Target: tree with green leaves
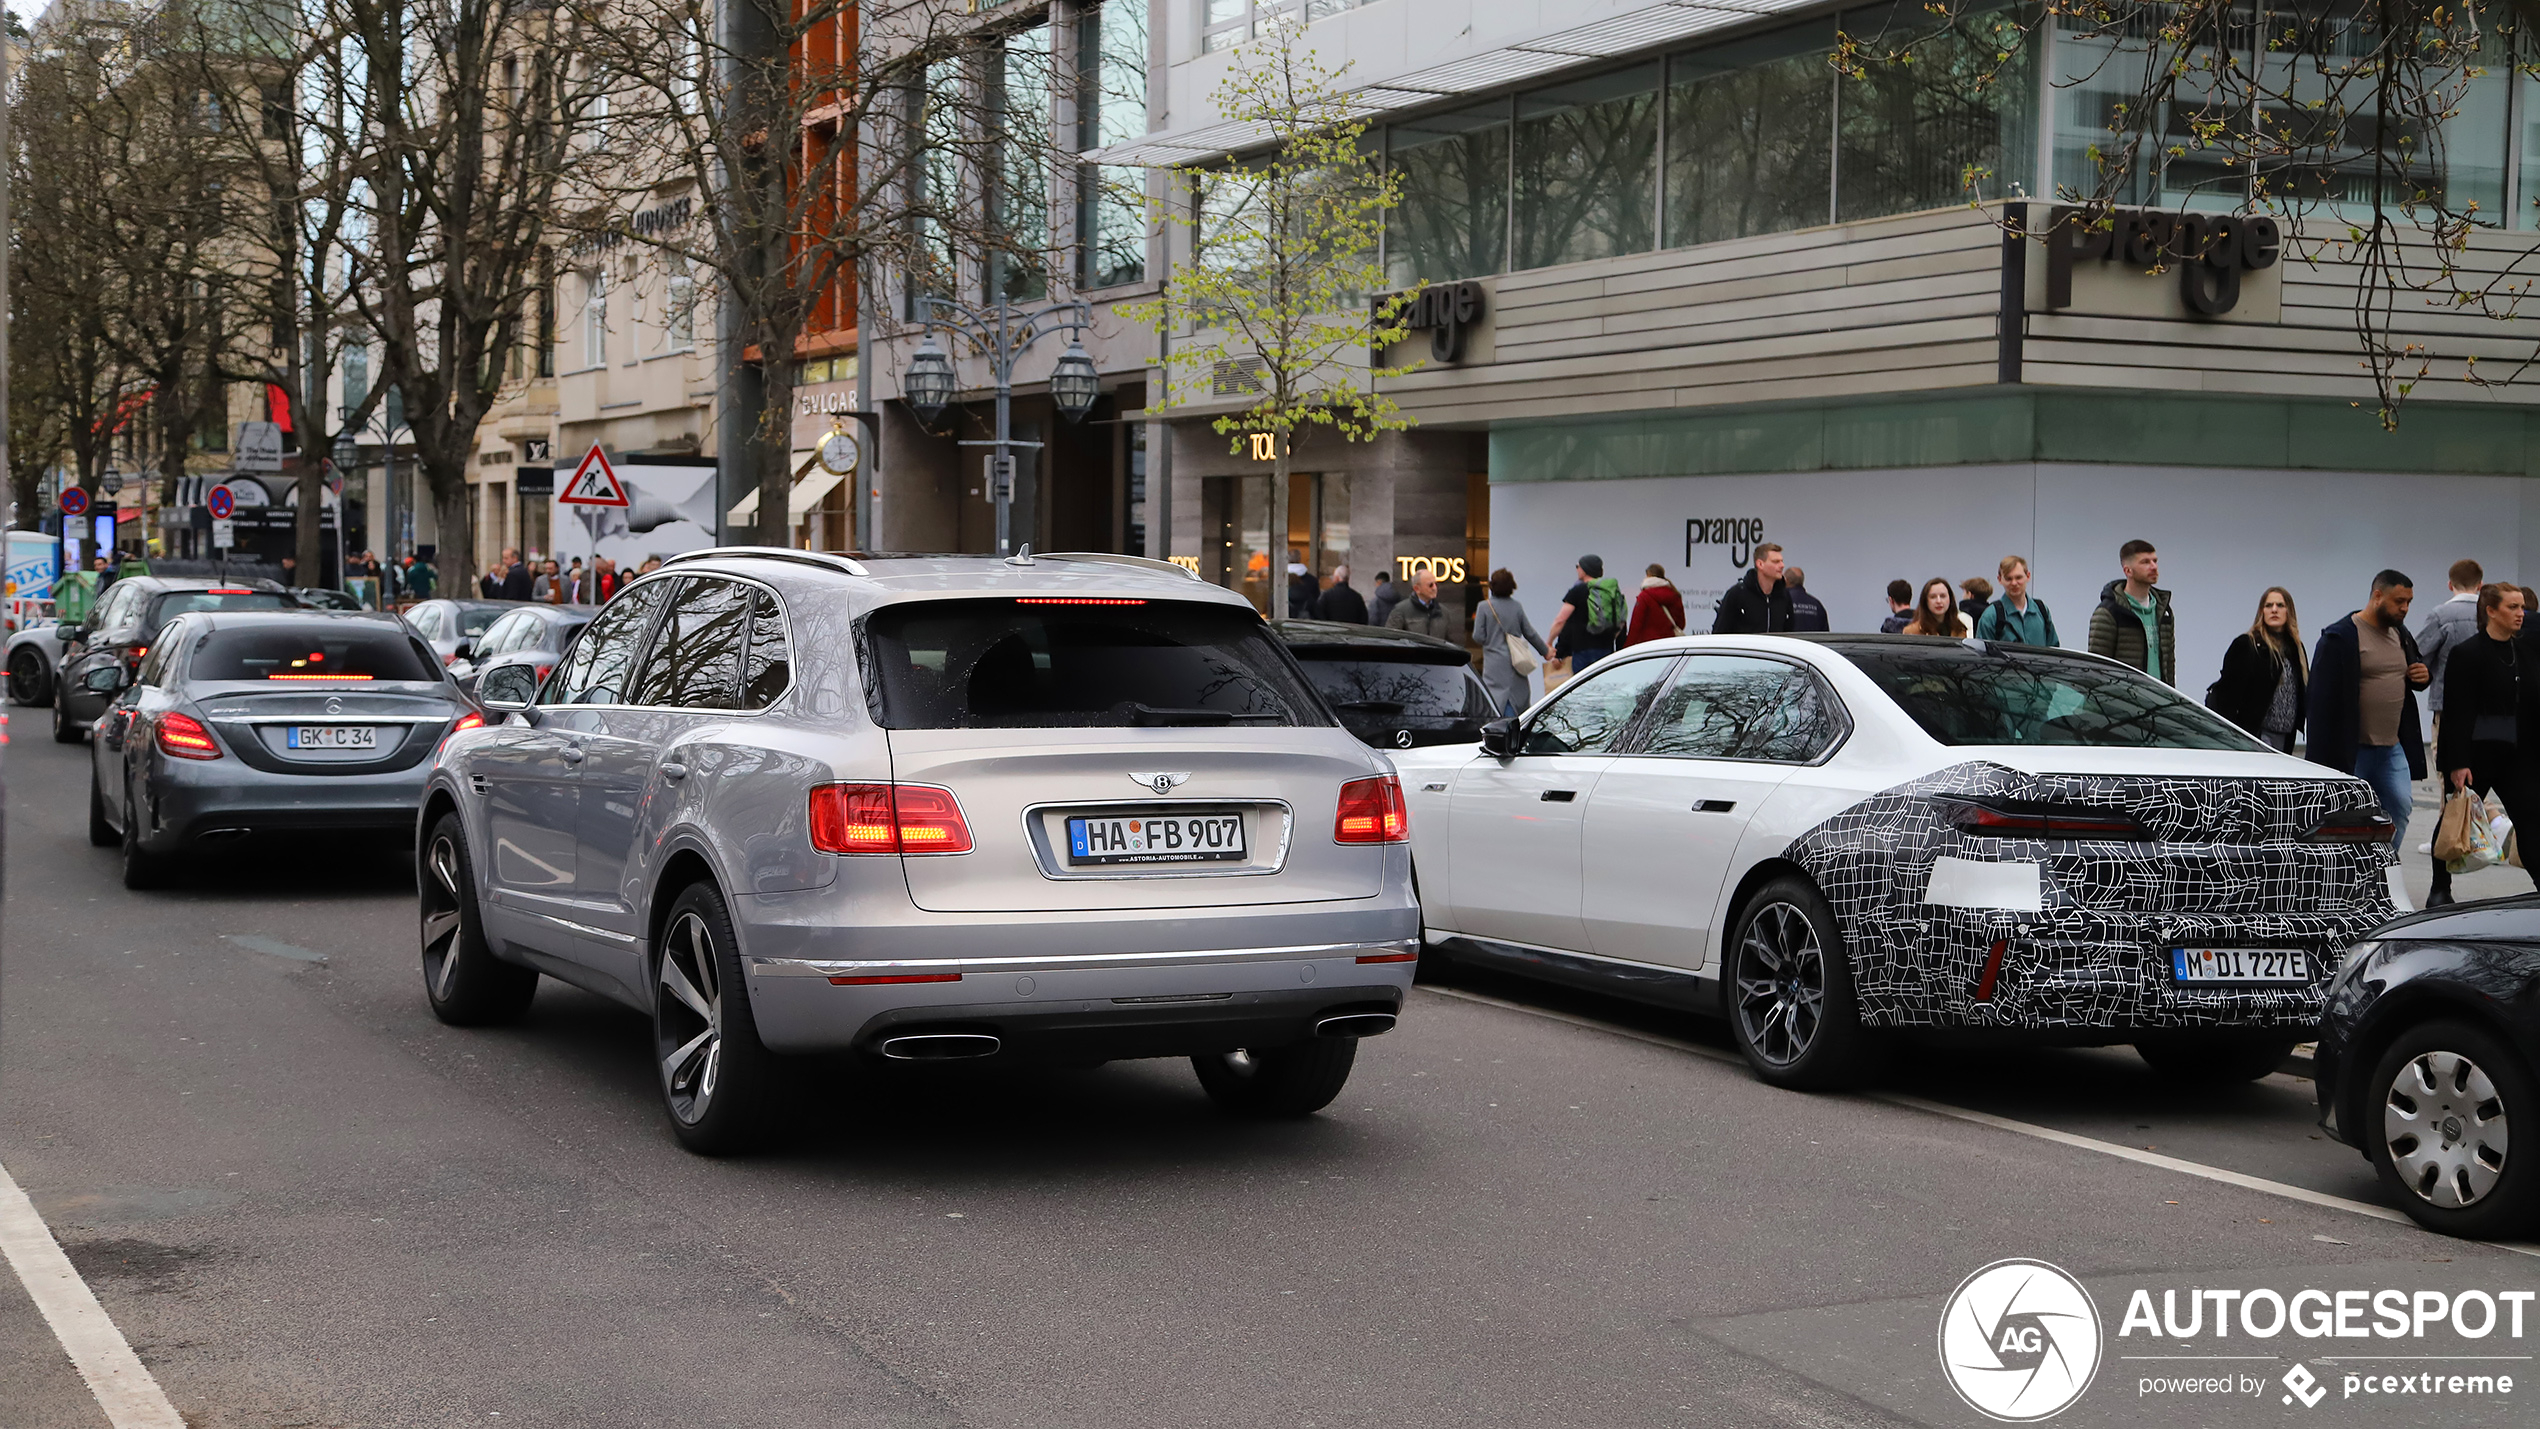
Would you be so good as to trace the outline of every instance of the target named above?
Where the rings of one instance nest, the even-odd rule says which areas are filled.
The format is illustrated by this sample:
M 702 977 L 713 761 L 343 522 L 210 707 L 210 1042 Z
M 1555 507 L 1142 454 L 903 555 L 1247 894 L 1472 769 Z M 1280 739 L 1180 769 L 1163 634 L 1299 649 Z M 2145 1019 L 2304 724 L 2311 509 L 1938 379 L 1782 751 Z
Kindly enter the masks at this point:
M 1406 309 L 1418 290 L 1376 295 L 1384 279 L 1377 260 L 1385 213 L 1400 202 L 1400 177 L 1383 169 L 1364 141 L 1367 124 L 1353 116 L 1336 71 L 1305 43 L 1304 26 L 1271 26 L 1240 53 L 1213 96 L 1220 116 L 1252 127 L 1265 143 L 1224 166 L 1175 170 L 1167 221 L 1193 235 L 1190 256 L 1171 266 L 1158 298 L 1119 309 L 1129 320 L 1153 326 L 1171 342 L 1161 407 L 1189 405 L 1249 384 L 1255 400 L 1212 423 L 1239 453 L 1253 433 L 1269 436 L 1274 469 L 1264 531 L 1280 544 L 1292 459 L 1298 435 L 1316 425 L 1352 442 L 1408 428 L 1416 421 L 1376 387 L 1376 379 L 1405 375 L 1419 365 L 1387 366 L 1383 354 L 1407 336 Z

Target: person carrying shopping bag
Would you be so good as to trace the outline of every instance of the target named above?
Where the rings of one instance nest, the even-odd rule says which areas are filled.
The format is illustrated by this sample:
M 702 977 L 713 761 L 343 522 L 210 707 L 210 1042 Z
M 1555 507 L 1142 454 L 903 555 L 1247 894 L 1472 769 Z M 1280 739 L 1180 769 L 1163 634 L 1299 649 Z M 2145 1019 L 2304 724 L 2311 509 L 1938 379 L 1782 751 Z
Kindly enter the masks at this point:
M 1523 607 L 1512 599 L 1516 585 L 1512 574 L 1503 567 L 1490 574 L 1488 595 L 1474 621 L 1473 640 L 1483 652 L 1483 680 L 1498 699 L 1502 716 L 1514 716 L 1531 703 L 1528 676 L 1550 654 L 1544 638 L 1535 630 Z
M 2455 643 L 2448 653 L 2444 695 L 2445 719 L 2437 742 L 2436 763 L 2442 774 L 2447 801 L 2437 838 L 2454 834 L 2454 799 L 2495 794 L 2518 830 L 2532 811 L 2530 737 L 2540 726 L 2532 717 L 2533 703 L 2540 700 L 2540 668 L 2525 669 L 2529 652 L 2516 639 L 2526 617 L 2524 597 L 2519 587 L 2488 583 L 2479 592 L 2480 632 Z M 2452 903 L 2451 870 L 2438 858 L 2428 908 Z M 2540 890 L 2540 870 L 2525 869 Z

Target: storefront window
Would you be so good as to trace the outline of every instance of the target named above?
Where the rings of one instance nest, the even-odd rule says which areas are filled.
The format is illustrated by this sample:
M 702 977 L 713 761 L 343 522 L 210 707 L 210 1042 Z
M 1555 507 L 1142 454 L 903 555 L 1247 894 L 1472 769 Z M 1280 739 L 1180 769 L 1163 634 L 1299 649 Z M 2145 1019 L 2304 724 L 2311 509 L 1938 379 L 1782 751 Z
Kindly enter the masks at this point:
M 1834 39 L 1831 22 L 1822 21 L 1675 58 L 1671 69 L 1667 119 L 1666 244 L 1679 246 L 1815 226 L 1829 221 L 1832 198 L 1831 150 L 1837 72 L 1832 62 Z
M 1874 52 L 1899 50 L 1913 32 L 1942 24 L 1917 2 L 1844 13 L 1843 31 L 1875 53 L 1864 57 L 1862 74 L 1844 79 L 1837 102 L 1836 221 L 1849 221 L 1997 198 L 2032 187 L 2035 119 L 2033 53 L 2022 10 L 1961 15 L 1892 61 Z
M 1659 66 L 1653 63 L 1519 96 L 1516 108 L 1514 168 L 1516 268 L 1524 269 L 1593 260 L 1652 249 L 1655 236 Z
M 1090 151 L 1135 139 L 1148 130 L 1147 0 L 1107 0 L 1078 19 L 1080 85 L 1077 150 Z M 1076 202 L 1081 287 L 1096 288 L 1143 281 L 1146 256 L 1146 171 L 1138 166 L 1079 165 Z
M 1505 268 L 1509 182 L 1509 103 L 1501 99 L 1479 107 L 1391 127 L 1388 162 L 1401 177 L 1402 202 L 1389 216 L 1386 238 L 1387 281 L 1399 287 L 1497 274 Z

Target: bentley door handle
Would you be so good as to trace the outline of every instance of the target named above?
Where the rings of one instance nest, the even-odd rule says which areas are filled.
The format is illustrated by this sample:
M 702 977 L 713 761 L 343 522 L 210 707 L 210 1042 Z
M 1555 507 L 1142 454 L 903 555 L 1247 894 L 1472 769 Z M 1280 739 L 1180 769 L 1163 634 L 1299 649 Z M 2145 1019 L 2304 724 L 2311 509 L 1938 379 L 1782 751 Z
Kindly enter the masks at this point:
M 562 759 L 569 764 L 578 764 L 584 761 L 585 756 L 583 750 L 576 746 L 566 744 L 562 751 Z
M 685 763 L 670 761 L 660 765 L 660 772 L 664 778 L 674 781 L 683 780 L 689 772 Z

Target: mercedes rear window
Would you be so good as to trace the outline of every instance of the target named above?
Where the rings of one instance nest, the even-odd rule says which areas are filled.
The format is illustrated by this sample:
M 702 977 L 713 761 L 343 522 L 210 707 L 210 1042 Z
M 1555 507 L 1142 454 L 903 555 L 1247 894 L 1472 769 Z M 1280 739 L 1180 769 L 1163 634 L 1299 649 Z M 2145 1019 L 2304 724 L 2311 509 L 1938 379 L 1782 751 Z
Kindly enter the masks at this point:
M 859 643 L 877 723 L 899 729 L 1116 727 L 1125 726 L 1322 726 L 1330 722 L 1261 618 L 1249 609 L 1187 601 L 1103 600 L 1052 597 L 930 601 L 888 606 L 867 617 Z
M 441 671 L 426 663 L 413 640 L 401 630 L 366 621 L 260 625 L 215 631 L 206 636 L 190 660 L 188 677 L 204 681 L 439 681 Z
M 2163 683 L 2114 663 L 1997 644 L 1979 652 L 1962 645 L 1899 644 L 1836 646 L 1932 738 L 1945 745 L 2011 745 L 2252 751 L 2264 748 L 2249 735 Z
M 1308 648 L 1294 651 L 1306 676 L 1332 708 L 1344 714 L 1484 719 L 1494 717 L 1484 690 L 1466 675 L 1469 666 L 1460 660 L 1454 664 L 1418 663 L 1321 654 Z
M 249 589 L 215 589 L 169 592 L 155 597 L 146 622 L 154 630 L 178 615 L 206 611 L 279 610 L 301 608 L 301 602 L 287 594 Z

